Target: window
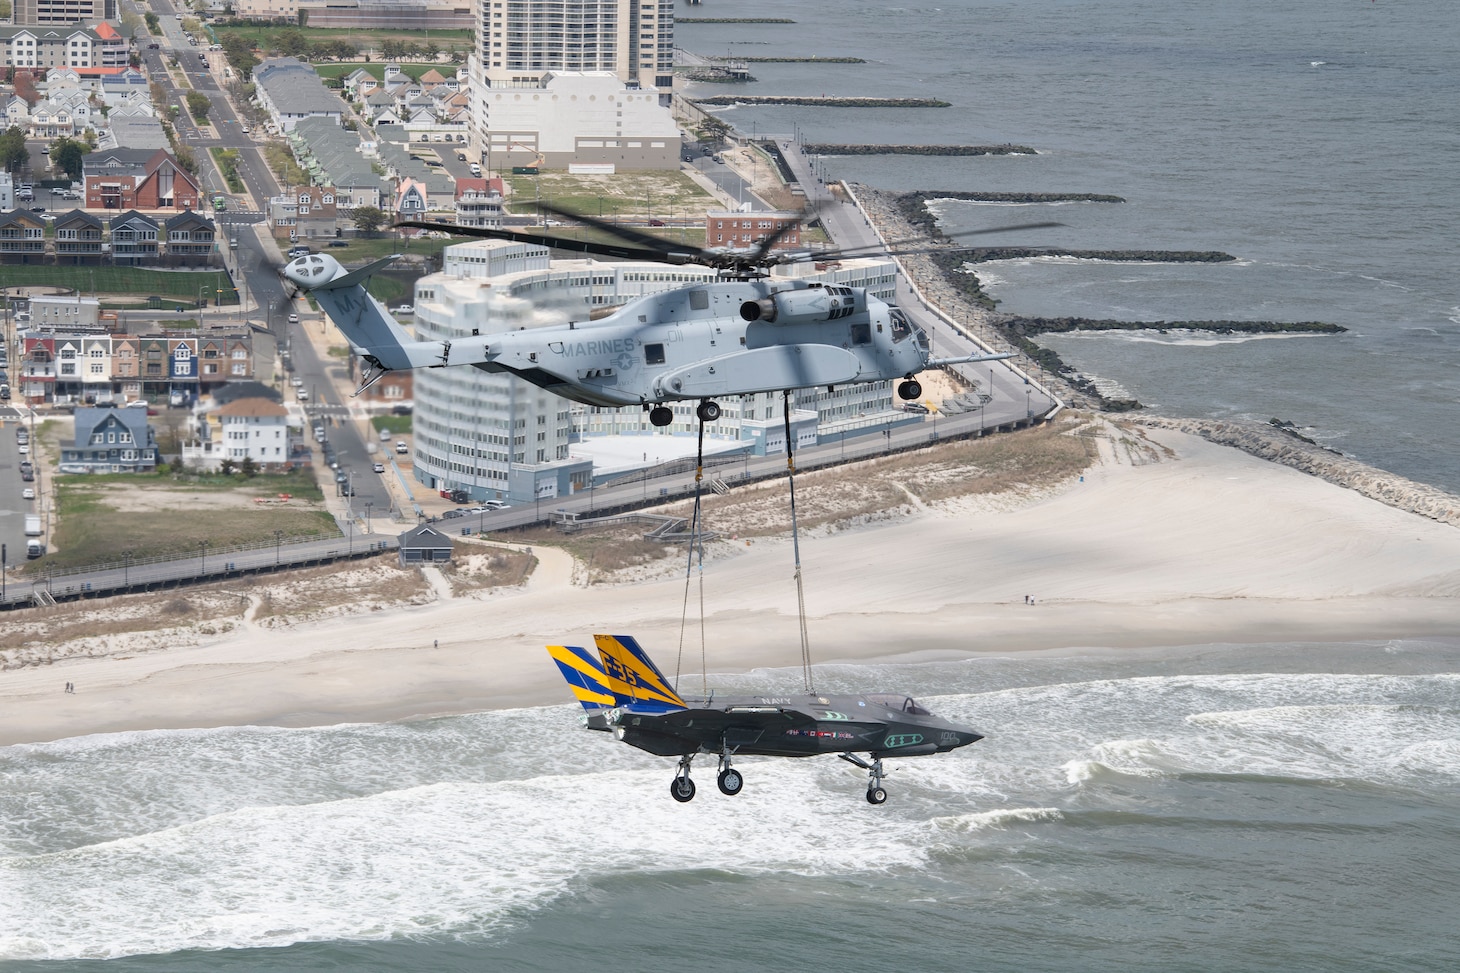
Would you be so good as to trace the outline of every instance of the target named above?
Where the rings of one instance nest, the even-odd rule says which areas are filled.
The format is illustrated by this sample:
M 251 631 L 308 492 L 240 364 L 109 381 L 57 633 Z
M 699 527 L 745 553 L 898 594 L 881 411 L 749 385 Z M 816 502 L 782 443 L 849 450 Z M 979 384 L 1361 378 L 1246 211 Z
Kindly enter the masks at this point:
M 661 343 L 646 343 L 644 346 L 646 364 L 653 365 L 660 365 L 665 363 L 665 346 Z

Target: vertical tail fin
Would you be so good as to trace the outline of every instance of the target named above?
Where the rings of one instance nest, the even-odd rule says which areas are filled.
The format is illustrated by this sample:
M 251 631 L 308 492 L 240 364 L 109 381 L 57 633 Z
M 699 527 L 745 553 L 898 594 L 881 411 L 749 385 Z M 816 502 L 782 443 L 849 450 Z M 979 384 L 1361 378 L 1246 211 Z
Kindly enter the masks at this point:
M 635 709 L 648 712 L 665 712 L 689 708 L 633 637 L 596 634 L 594 638 L 602 661 L 607 684 L 619 705 L 633 705 Z
M 617 703 L 607 684 L 605 672 L 598 658 L 582 647 L 550 645 L 546 647 L 577 699 L 590 716 L 611 708 Z

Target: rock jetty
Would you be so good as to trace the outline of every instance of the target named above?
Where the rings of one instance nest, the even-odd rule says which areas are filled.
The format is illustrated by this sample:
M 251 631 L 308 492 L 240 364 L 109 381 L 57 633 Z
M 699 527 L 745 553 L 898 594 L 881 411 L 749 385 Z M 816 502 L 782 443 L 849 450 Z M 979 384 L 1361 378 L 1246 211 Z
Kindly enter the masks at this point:
M 963 252 L 966 261 L 972 263 L 1057 256 L 1115 262 L 1206 263 L 1230 262 L 1236 260 L 1235 256 L 1219 251 L 1110 250 L 1080 250 L 1050 247 L 1030 248 L 1015 247 L 983 248 L 967 248 Z
M 1018 155 L 1038 155 L 1033 147 L 1009 144 L 999 145 L 915 145 L 804 143 L 801 147 L 803 152 L 814 155 L 903 155 L 948 156 Z M 943 198 L 973 198 L 974 194 L 941 193 Z M 937 198 L 937 194 L 929 194 L 927 198 Z
M 952 103 L 934 98 L 895 98 L 816 96 L 753 96 L 721 95 L 695 100 L 695 104 L 714 107 L 740 104 L 751 105 L 798 105 L 820 107 L 929 108 L 950 108 Z
M 1334 334 L 1348 331 L 1341 325 L 1318 321 L 1301 322 L 1215 320 L 1187 321 L 1132 321 L 1071 317 L 1049 318 L 1012 316 L 1003 318 L 1005 326 L 1028 335 L 1082 331 L 1151 330 L 1163 332 L 1184 330 L 1223 334 L 1253 334 L 1286 333 Z

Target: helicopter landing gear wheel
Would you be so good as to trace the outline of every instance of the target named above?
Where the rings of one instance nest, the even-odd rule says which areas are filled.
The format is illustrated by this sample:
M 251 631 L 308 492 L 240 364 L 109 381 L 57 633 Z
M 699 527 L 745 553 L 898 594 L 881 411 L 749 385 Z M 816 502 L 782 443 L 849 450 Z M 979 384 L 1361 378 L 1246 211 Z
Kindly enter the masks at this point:
M 866 795 L 866 799 L 869 804 L 876 805 L 880 805 L 886 802 L 888 796 L 886 790 L 880 786 L 873 786 L 868 788 Z
M 911 379 L 907 379 L 899 384 L 897 391 L 900 398 L 907 401 L 913 400 L 919 398 L 922 393 L 922 387 L 918 381 Z
M 728 796 L 736 796 L 743 788 L 743 777 L 740 772 L 731 768 L 727 768 L 719 773 L 717 780 L 719 791 Z
M 714 422 L 721 416 L 721 408 L 716 402 L 707 399 L 700 402 L 696 410 L 696 415 L 701 422 Z
M 650 410 L 649 417 L 652 425 L 658 427 L 663 427 L 671 424 L 673 420 L 673 412 L 669 407 L 662 406 L 657 406 Z

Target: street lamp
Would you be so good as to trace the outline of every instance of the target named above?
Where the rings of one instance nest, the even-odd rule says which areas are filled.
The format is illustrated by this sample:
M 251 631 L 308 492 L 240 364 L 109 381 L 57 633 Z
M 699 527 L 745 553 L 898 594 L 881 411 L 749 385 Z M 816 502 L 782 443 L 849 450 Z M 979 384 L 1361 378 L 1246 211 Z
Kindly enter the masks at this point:
M 364 505 L 365 506 L 366 520 L 366 530 L 367 534 L 372 533 L 371 526 L 371 512 L 373 505 L 373 501 L 366 501 Z
M 129 575 L 130 563 L 133 553 L 130 549 L 123 552 L 125 560 L 124 567 L 124 587 L 129 586 Z
M 273 532 L 276 539 L 276 569 L 278 569 L 280 565 L 280 548 L 282 533 L 283 533 L 282 529 L 275 529 Z
M 198 541 L 200 552 L 200 577 L 206 573 L 206 548 L 209 543 L 205 540 Z

